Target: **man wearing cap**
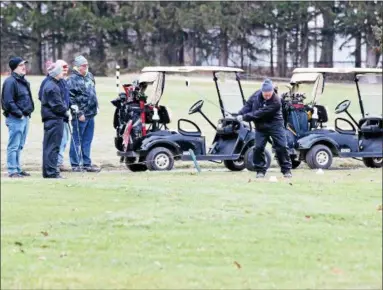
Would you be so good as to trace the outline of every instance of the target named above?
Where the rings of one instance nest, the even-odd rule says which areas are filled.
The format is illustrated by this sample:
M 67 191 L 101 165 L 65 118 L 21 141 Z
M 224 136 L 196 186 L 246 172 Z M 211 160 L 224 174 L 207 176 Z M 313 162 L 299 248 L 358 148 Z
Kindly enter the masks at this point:
M 240 121 L 254 121 L 256 129 L 255 139 L 254 160 L 255 168 L 257 172 L 257 178 L 263 178 L 267 171 L 264 151 L 266 144 L 270 137 L 273 140 L 274 146 L 281 170 L 282 174 L 287 178 L 292 177 L 291 170 L 291 161 L 287 149 L 287 144 L 284 127 L 284 121 L 281 108 L 281 102 L 270 79 L 266 79 L 262 84 L 261 90 L 256 91 L 249 99 L 244 106 L 239 112 L 237 118 Z
M 8 127 L 9 135 L 7 150 L 7 166 L 9 177 L 16 178 L 28 176 L 31 175 L 21 169 L 21 152 L 24 147 L 29 128 L 29 120 L 34 109 L 34 103 L 33 101 L 29 82 L 25 79 L 27 62 L 20 57 L 12 57 L 9 62 L 9 66 L 12 71 L 11 75 L 3 82 L 2 97 L 2 105 L 3 113 L 6 118 L 6 126 Z
M 75 57 L 73 70 L 67 82 L 69 87 L 71 108 L 72 115 L 73 141 L 70 148 L 70 160 L 73 172 L 80 172 L 84 170 L 88 172 L 98 172 L 101 170 L 93 165 L 90 157 L 91 149 L 91 145 L 93 140 L 95 123 L 93 118 L 97 115 L 98 109 L 98 102 L 95 89 L 95 81 L 93 76 L 88 70 L 88 61 L 83 55 Z
M 64 119 L 69 118 L 69 108 L 66 103 L 58 82 L 64 78 L 64 72 L 62 66 L 56 63 L 50 67 L 48 72 L 49 74 L 48 79 L 43 88 L 41 103 L 41 116 L 44 123 L 43 157 L 43 164 L 42 169 L 44 178 L 62 178 L 57 166 L 58 162 L 58 157 L 60 146 L 62 141 L 64 126 Z

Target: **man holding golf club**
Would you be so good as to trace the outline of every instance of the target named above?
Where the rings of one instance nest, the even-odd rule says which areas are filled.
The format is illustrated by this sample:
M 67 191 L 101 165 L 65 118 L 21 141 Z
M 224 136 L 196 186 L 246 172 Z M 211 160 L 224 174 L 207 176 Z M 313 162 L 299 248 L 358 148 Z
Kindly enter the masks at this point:
M 93 140 L 95 123 L 94 118 L 98 112 L 98 102 L 95 89 L 95 82 L 94 77 L 88 70 L 88 60 L 83 56 L 81 55 L 75 58 L 74 63 L 73 72 L 69 77 L 67 82 L 69 87 L 72 118 L 71 122 L 73 130 L 72 140 L 70 150 L 70 160 L 73 172 L 81 172 L 84 170 L 88 172 L 98 172 L 101 170 L 93 165 L 90 157 L 91 149 L 91 145 Z
M 264 151 L 266 144 L 270 137 L 273 141 L 276 153 L 282 173 L 286 178 L 292 177 L 291 170 L 292 167 L 290 158 L 287 149 L 287 142 L 284 127 L 284 121 L 282 111 L 281 101 L 276 93 L 271 80 L 267 79 L 262 84 L 261 89 L 255 92 L 249 99 L 244 106 L 239 112 L 237 118 L 240 121 L 254 121 L 256 129 L 254 156 L 254 162 L 257 173 L 257 178 L 263 178 L 267 171 Z
M 21 152 L 24 147 L 29 128 L 29 123 L 31 115 L 34 110 L 34 103 L 33 101 L 29 82 L 25 79 L 26 71 L 26 63 L 29 63 L 20 57 L 12 57 L 9 62 L 9 66 L 12 71 L 11 75 L 4 81 L 2 91 L 2 99 L 1 97 L 3 113 L 6 118 L 5 122 L 9 132 L 9 136 L 7 150 L 7 166 L 9 177 L 14 178 L 20 178 L 31 175 L 21 169 Z
M 64 126 L 64 119 L 69 119 L 69 107 L 66 103 L 61 89 L 59 83 L 64 77 L 64 71 L 62 65 L 55 63 L 49 68 L 48 72 L 49 76 L 42 90 L 41 105 L 41 114 L 44 125 L 43 156 L 43 167 L 42 169 L 44 178 L 62 178 L 57 166 L 59 150 L 62 141 Z

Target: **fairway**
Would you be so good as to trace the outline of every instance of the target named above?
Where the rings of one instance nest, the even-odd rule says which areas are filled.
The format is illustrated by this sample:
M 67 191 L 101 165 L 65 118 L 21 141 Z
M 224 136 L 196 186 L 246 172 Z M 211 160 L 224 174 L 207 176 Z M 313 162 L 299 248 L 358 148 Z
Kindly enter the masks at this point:
M 68 180 L 52 181 L 34 178 L 17 181 L 2 179 L 2 233 L 1 282 L 4 289 L 248 289 L 379 289 L 382 283 L 382 212 L 376 208 L 381 202 L 381 172 L 367 169 L 326 171 L 322 176 L 308 170 L 296 170 L 292 180 L 281 180 L 278 172 L 269 172 L 280 179 L 277 183 L 255 180 L 253 173 L 205 172 L 199 175 L 186 172 L 144 173 L 132 175 L 108 173 L 76 175 L 71 173 Z
M 63 173 L 65 180 L 44 180 L 41 176 L 42 142 L 43 130 L 37 93 L 42 77 L 28 77 L 32 85 L 36 107 L 22 158 L 26 170 L 31 171 L 32 177 L 14 181 L 6 177 L 6 147 L 8 134 L 3 115 L 1 121 L 1 162 L 2 169 L 1 192 L 1 284 L 3 289 L 382 289 L 382 171 L 365 168 L 361 162 L 345 159 L 335 159 L 332 169 L 320 174 L 304 165 L 293 171 L 293 179 L 283 180 L 274 160 L 266 180 L 256 180 L 254 172 L 229 172 L 220 164 L 201 162 L 202 173 L 197 173 L 190 162 L 176 163 L 176 171 L 132 173 L 120 165 L 114 145 L 113 107 L 110 101 L 116 96 L 114 78 L 96 78 L 96 87 L 100 102 L 100 113 L 96 118 L 96 130 L 92 151 L 93 161 L 105 169 L 100 173 Z M 176 130 L 177 118 L 188 118 L 196 122 L 207 137 L 208 147 L 215 132 L 199 114 L 188 116 L 188 108 L 202 97 L 187 89 L 181 78 L 168 78 L 161 104 L 169 106 L 173 116 L 172 129 Z M 359 109 L 354 84 L 328 84 L 321 102 L 327 106 L 330 116 L 329 126 L 333 127 L 335 105 L 347 98 L 352 101 L 350 110 L 357 115 Z M 217 105 L 205 101 L 203 109 L 215 124 L 220 115 L 214 84 L 203 80 L 191 80 L 192 87 Z M 259 87 L 259 83 L 243 82 L 246 98 Z M 133 76 L 122 76 L 122 83 L 133 81 Z M 279 181 L 274 183 L 267 179 L 275 175 Z M 280 92 L 284 91 L 283 83 L 279 83 Z M 68 148 L 65 160 L 68 167 Z

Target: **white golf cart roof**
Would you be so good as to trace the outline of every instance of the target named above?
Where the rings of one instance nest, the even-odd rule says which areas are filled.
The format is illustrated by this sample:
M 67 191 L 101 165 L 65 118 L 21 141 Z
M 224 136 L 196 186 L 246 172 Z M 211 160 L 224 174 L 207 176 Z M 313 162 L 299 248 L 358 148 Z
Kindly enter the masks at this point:
M 382 69 L 376 68 L 297 68 L 293 70 L 294 75 L 296 73 L 325 73 L 344 74 L 353 73 L 357 74 L 374 73 L 382 73 Z
M 157 66 L 153 67 L 144 67 L 141 72 L 160 72 L 177 73 L 181 73 L 200 72 L 243 72 L 245 71 L 239 68 L 230 67 L 216 66 Z

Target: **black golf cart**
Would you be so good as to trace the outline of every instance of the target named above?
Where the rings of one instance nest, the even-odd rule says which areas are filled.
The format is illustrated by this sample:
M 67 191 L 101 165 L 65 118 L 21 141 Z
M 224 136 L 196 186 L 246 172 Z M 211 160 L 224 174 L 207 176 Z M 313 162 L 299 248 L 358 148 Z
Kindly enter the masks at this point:
M 189 161 L 194 159 L 202 161 L 223 162 L 226 168 L 232 171 L 240 171 L 246 168 L 253 171 L 253 149 L 255 137 L 255 133 L 250 124 L 236 120 L 233 115 L 241 109 L 245 102 L 239 75 L 243 70 L 237 68 L 204 66 L 185 66 L 181 67 L 145 67 L 142 71 L 139 84 L 144 84 L 145 89 L 148 84 L 152 84 L 154 88 L 147 98 L 145 106 L 141 106 L 141 119 L 142 129 L 148 125 L 147 130 L 133 139 L 126 146 L 122 146 L 129 118 L 121 119 L 120 111 L 126 111 L 125 105 L 117 106 L 115 117 L 119 120 L 115 126 L 117 133 L 116 140 L 117 155 L 124 159 L 128 168 L 133 171 L 158 170 L 171 170 L 176 160 Z M 166 126 L 171 122 L 166 107 L 158 105 L 165 87 L 165 75 L 172 74 L 184 75 L 190 73 L 211 73 L 214 81 L 219 103 L 215 106 L 220 109 L 222 116 L 218 121 L 217 127 L 202 110 L 205 101 L 212 103 L 207 97 L 201 97 L 202 99 L 193 104 L 189 110 L 189 115 L 199 113 L 212 127 L 216 132 L 211 146 L 207 150 L 205 138 L 198 125 L 193 121 L 186 119 L 178 119 L 176 132 L 171 130 Z M 271 158 L 270 153 L 266 151 L 267 166 L 270 166 Z M 190 84 L 185 78 L 186 86 L 190 88 Z M 191 126 L 195 129 L 191 130 L 184 129 Z
M 299 160 L 304 160 L 311 169 L 321 168 L 326 169 L 330 167 L 332 163 L 333 157 L 352 158 L 363 161 L 366 166 L 378 168 L 382 167 L 383 141 L 382 98 L 382 69 L 364 68 L 341 69 L 333 68 L 297 68 L 292 73 L 317 73 L 323 75 L 323 82 L 327 74 L 353 74 L 358 96 L 358 104 L 360 108 L 361 116 L 357 121 L 348 110 L 351 104 L 351 100 L 345 100 L 338 104 L 335 109 L 336 114 L 345 113 L 350 119 L 339 117 L 335 119 L 335 129 L 322 128 L 308 131 L 300 136 L 296 141 L 295 148 L 299 155 Z M 349 128 L 344 128 L 346 123 Z

